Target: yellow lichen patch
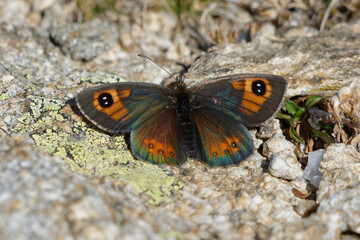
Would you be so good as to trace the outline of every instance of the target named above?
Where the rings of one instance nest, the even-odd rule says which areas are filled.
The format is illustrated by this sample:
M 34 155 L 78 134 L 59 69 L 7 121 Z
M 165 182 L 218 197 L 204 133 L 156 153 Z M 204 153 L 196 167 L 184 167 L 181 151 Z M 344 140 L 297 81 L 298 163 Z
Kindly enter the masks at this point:
M 65 121 L 65 118 L 58 112 L 61 108 L 62 101 L 58 100 L 44 98 L 39 96 L 30 95 L 25 98 L 29 102 L 27 111 L 25 112 L 19 117 L 17 119 L 19 123 L 16 127 L 11 130 L 18 133 L 32 132 L 47 127 L 53 126 L 55 121 Z
M 326 92 L 331 92 L 333 94 L 337 92 L 343 87 L 345 86 L 343 85 L 335 85 L 333 86 L 328 86 L 316 89 L 316 88 L 313 89 L 309 92 L 312 94 L 324 94 Z
M 318 72 L 318 75 L 324 77 L 324 78 L 328 78 L 327 74 L 323 72 Z
M 124 151 L 125 143 L 122 136 L 115 137 L 111 137 L 91 128 L 87 128 L 86 124 L 82 122 L 75 122 L 73 130 L 74 130 L 74 135 L 67 133 L 63 131 L 59 131 L 57 127 L 49 128 L 38 134 L 33 134 L 32 136 L 37 146 L 49 153 L 62 157 L 69 166 L 73 171 L 85 174 L 91 174 L 108 175 L 105 170 L 119 163 L 126 163 L 133 158 L 128 151 Z M 117 144 L 118 148 L 111 148 L 107 146 L 114 142 L 120 142 Z M 75 138 L 80 137 L 80 140 Z
M 173 231 L 170 231 L 166 232 L 160 233 L 162 237 L 166 238 L 167 240 L 168 238 L 173 239 L 184 240 L 185 238 L 183 234 L 184 233 Z
M 150 203 L 157 204 L 166 201 L 171 201 L 171 192 L 183 186 L 182 183 L 178 181 L 167 172 L 164 172 L 159 166 L 149 163 L 134 159 L 124 140 L 123 135 L 112 136 L 95 128 L 82 121 L 69 111 L 65 113 L 59 113 L 64 106 L 62 101 L 48 99 L 38 96 L 28 96 L 28 111 L 22 114 L 18 119 L 19 123 L 11 132 L 16 133 L 27 133 L 31 135 L 37 147 L 53 155 L 61 157 L 71 170 L 82 174 L 93 175 L 107 175 L 121 179 L 127 183 L 140 193 L 144 193 L 151 197 Z
M 4 92 L 6 93 L 1 93 L 0 96 L 0 101 L 4 101 L 10 99 L 11 98 L 8 93 L 9 92 Z

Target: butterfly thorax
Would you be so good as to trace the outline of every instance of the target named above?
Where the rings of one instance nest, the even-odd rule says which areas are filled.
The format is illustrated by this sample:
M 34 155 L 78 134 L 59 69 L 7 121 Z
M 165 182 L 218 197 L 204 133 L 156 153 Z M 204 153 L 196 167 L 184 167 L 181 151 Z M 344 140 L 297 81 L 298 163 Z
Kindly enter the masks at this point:
M 181 144 L 186 153 L 187 157 L 195 157 L 196 141 L 196 134 L 194 122 L 192 115 L 190 101 L 190 95 L 187 93 L 185 88 L 181 87 L 175 89 L 174 93 L 176 101 L 177 122 L 179 134 L 179 139 L 181 139 Z

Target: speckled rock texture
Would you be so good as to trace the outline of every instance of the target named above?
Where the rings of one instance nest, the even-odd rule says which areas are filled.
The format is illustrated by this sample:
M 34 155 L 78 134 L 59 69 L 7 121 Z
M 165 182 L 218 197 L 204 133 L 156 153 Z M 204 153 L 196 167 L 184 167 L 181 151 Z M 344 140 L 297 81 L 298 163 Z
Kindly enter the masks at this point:
M 288 96 L 315 94 L 329 95 L 343 86 L 359 78 L 360 66 L 359 62 L 360 30 L 359 24 L 351 25 L 339 25 L 331 31 L 312 37 L 301 37 L 294 39 L 284 39 L 256 41 L 249 44 L 237 45 L 231 45 L 222 46 L 201 59 L 201 63 L 194 65 L 187 77 L 192 80 L 190 85 L 209 77 L 214 76 L 242 73 L 269 73 L 283 76 L 287 79 L 290 86 L 287 92 Z
M 210 167 L 192 158 L 180 166 L 159 166 L 134 159 L 129 149 L 129 135 L 107 134 L 84 120 L 74 105 L 74 96 L 84 88 L 110 82 L 143 81 L 157 83 L 173 81 L 166 73 L 151 62 L 137 56 L 138 53 L 144 53 L 154 58 L 170 72 L 183 70 L 177 62 L 192 64 L 184 80 L 189 86 L 212 77 L 238 73 L 265 73 L 283 75 L 288 81 L 287 97 L 313 93 L 329 96 L 360 77 L 360 22 L 337 25 L 321 33 L 309 30 L 305 36 L 292 37 L 296 32 L 286 34 L 286 38 L 274 37 L 274 26 L 269 26 L 251 42 L 245 43 L 216 45 L 207 52 L 192 49 L 187 43 L 187 36 L 174 30 L 177 24 L 176 17 L 162 10 L 143 12 L 142 8 L 132 11 L 125 7 L 123 11 L 142 17 L 129 19 L 120 14 L 113 12 L 105 19 L 74 23 L 63 16 L 75 6 L 63 1 L 16 1 L 4 0 L 0 7 L 0 104 L 0 239 L 241 239 L 359 239 L 360 233 L 360 154 L 346 144 L 333 144 L 327 148 L 318 168 L 322 175 L 318 190 L 303 177 L 304 169 L 296 159 L 295 148 L 282 134 L 279 121 L 271 121 L 259 129 L 250 129 L 256 149 L 253 155 L 236 166 Z M 117 25 L 108 19 L 116 19 Z

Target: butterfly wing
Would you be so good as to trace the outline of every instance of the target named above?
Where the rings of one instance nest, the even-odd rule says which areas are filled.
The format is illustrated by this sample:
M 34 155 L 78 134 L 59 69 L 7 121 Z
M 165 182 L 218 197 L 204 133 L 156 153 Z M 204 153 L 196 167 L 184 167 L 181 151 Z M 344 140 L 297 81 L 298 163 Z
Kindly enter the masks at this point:
M 177 126 L 176 109 L 166 109 L 150 119 L 137 129 L 131 132 L 130 141 L 133 154 L 138 158 L 158 164 L 172 164 L 179 165 L 186 161 L 186 157 L 183 150 L 179 144 L 181 142 L 178 138 Z
M 158 164 L 164 163 L 171 164 L 179 164 L 185 161 L 186 157 L 179 144 L 176 121 L 176 110 L 173 104 L 171 91 L 162 86 L 148 83 L 114 83 L 86 89 L 77 95 L 77 103 L 79 108 L 86 118 L 100 128 L 109 132 L 131 132 L 130 138 L 131 148 L 134 155 L 138 158 Z
M 286 87 L 286 80 L 280 76 L 263 74 L 239 74 L 237 75 L 233 75 L 211 79 L 211 84 L 204 84 L 194 88 L 192 94 L 195 96 L 192 102 L 193 108 L 203 107 L 214 110 L 221 116 L 225 115 L 239 123 L 249 127 L 253 126 L 257 126 L 272 116 L 277 110 L 283 98 Z
M 211 79 L 211 84 L 205 84 L 197 86 L 192 90 L 193 97 L 191 103 L 194 121 L 198 131 L 201 144 L 199 154 L 203 161 L 212 166 L 221 166 L 239 163 L 247 157 L 253 152 L 254 148 L 251 136 L 245 126 L 256 126 L 263 122 L 273 115 L 279 107 L 283 97 L 286 87 L 286 81 L 282 77 L 273 75 L 253 74 L 239 74 Z
M 204 108 L 199 108 L 193 112 L 194 121 L 197 127 L 201 144 L 198 154 L 202 160 L 211 166 L 222 166 L 239 163 L 250 155 L 254 149 L 252 139 L 247 129 L 243 125 L 225 117 L 225 118 L 220 117 L 219 112 Z
M 148 83 L 113 83 L 86 89 L 79 93 L 77 97 L 77 105 L 84 116 L 91 122 L 103 130 L 114 133 L 125 132 L 129 132 L 137 128 L 149 119 L 158 114 L 165 109 L 172 105 L 171 93 L 169 89 L 159 85 Z

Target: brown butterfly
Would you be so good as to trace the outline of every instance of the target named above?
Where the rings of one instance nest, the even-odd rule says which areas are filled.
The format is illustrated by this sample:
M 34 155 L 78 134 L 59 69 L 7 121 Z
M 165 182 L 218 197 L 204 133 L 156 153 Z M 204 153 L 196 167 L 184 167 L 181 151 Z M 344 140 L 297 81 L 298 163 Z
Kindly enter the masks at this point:
M 246 127 L 257 126 L 273 115 L 278 108 L 283 98 L 287 83 L 285 79 L 280 76 L 263 74 L 238 74 L 210 79 L 206 82 L 190 88 L 186 87 L 182 79 L 178 78 L 174 87 L 170 88 L 150 83 L 113 83 L 86 89 L 78 94 L 77 99 L 78 106 L 84 116 L 101 129 L 114 133 L 130 132 L 130 144 L 133 153 L 137 158 L 159 164 L 181 164 L 189 157 L 194 157 L 212 166 L 236 164 L 248 157 L 254 150 L 252 139 Z

